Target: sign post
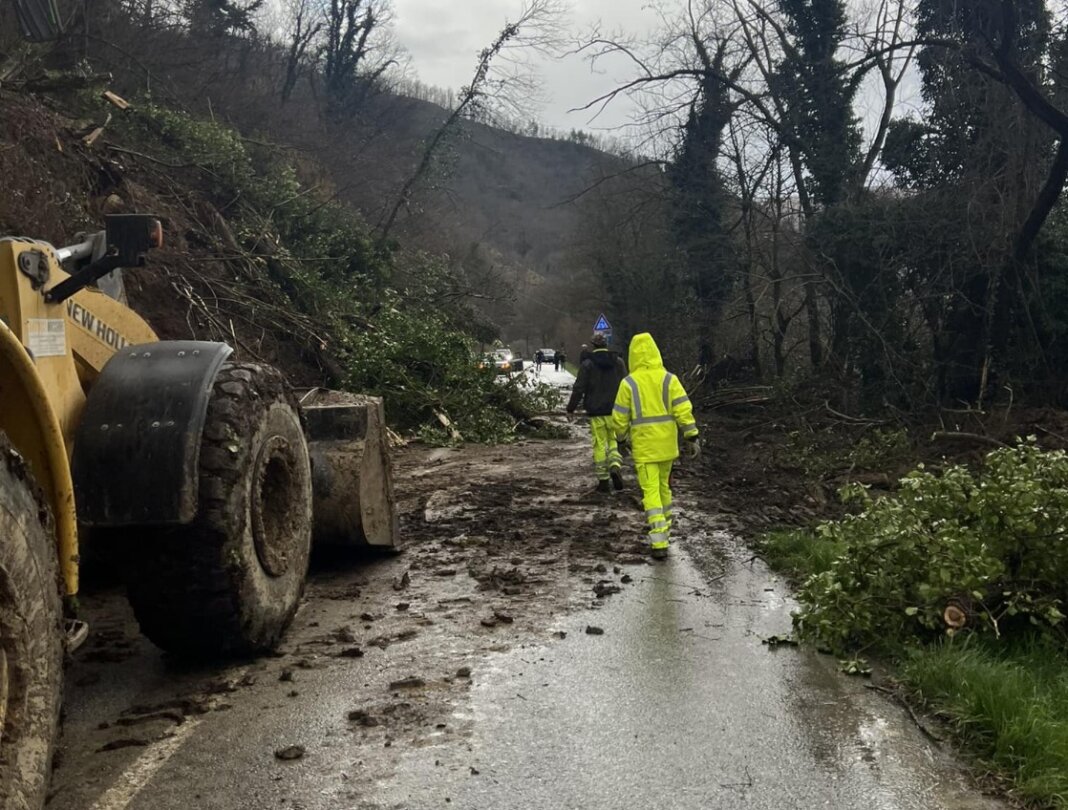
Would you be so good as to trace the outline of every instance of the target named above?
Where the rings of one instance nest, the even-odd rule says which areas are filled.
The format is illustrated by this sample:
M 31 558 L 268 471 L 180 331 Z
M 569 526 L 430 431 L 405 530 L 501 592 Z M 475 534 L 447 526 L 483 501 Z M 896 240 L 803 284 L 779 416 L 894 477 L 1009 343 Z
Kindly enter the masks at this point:
M 594 325 L 593 330 L 594 334 L 600 334 L 604 335 L 608 344 L 612 344 L 612 338 L 613 332 L 611 324 L 607 320 L 604 314 L 602 312 Z

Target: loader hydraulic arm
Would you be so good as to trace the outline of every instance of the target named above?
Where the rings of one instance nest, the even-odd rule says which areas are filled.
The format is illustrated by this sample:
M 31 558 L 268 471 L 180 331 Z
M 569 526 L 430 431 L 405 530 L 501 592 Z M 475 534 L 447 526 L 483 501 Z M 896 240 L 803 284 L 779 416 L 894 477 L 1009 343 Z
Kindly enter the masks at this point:
M 105 235 L 105 252 L 72 275 L 45 292 L 45 300 L 49 303 L 62 303 L 86 287 L 96 283 L 104 276 L 120 268 L 144 266 L 147 250 L 162 246 L 162 228 L 159 220 L 141 215 L 114 215 L 108 217 Z M 97 241 L 92 239 L 81 244 L 58 251 L 60 261 L 77 259 L 90 254 Z

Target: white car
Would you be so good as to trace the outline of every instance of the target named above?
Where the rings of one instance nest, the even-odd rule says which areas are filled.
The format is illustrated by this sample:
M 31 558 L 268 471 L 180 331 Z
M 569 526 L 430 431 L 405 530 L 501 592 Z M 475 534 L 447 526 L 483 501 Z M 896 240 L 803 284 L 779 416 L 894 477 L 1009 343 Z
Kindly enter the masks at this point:
M 484 356 L 483 360 L 480 363 L 480 367 L 485 368 L 492 366 L 496 368 L 498 374 L 508 374 L 523 371 L 523 362 L 521 358 L 517 358 L 509 348 L 502 348 L 493 350 Z

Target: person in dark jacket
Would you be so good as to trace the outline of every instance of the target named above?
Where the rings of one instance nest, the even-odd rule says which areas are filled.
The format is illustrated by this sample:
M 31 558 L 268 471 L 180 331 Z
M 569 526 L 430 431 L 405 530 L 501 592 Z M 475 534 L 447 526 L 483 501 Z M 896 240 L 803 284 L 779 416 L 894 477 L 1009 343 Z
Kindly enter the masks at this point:
M 567 408 L 569 419 L 582 403 L 590 419 L 594 465 L 599 491 L 609 492 L 609 480 L 617 491 L 624 487 L 621 474 L 622 460 L 612 423 L 612 412 L 619 386 L 626 375 L 626 371 L 622 358 L 608 350 L 606 338 L 598 333 L 591 341 L 591 351 L 582 360 Z

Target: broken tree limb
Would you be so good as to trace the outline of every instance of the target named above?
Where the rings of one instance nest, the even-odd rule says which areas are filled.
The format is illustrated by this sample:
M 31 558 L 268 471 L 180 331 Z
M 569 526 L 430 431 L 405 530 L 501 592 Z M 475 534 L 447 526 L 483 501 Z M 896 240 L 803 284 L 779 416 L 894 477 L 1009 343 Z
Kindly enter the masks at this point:
M 102 97 L 114 106 L 121 110 L 125 110 L 129 109 L 130 105 L 125 99 L 110 90 L 106 90 L 102 93 Z
M 865 688 L 891 696 L 903 707 L 922 734 L 936 744 L 941 744 L 945 740 L 933 732 L 923 723 L 909 702 L 896 690 L 892 689 L 876 684 L 864 684 Z
M 105 141 L 105 145 L 109 151 L 139 158 L 170 169 L 179 169 L 194 168 L 199 169 L 217 178 L 217 174 L 201 164 L 195 163 L 173 163 L 133 150 L 124 148 Z
M 90 88 L 96 85 L 107 84 L 111 82 L 113 77 L 111 73 L 102 73 L 85 75 L 80 73 L 69 72 L 47 74 L 27 80 L 24 85 L 24 89 L 33 92 L 55 92 L 75 90 Z
M 446 414 L 436 409 L 433 412 L 436 418 L 442 426 L 442 427 L 446 429 L 453 440 L 458 442 L 463 440 L 462 436 L 452 423 Z
M 1007 448 L 1010 446 L 995 438 L 979 434 L 967 432 L 936 431 L 932 435 L 932 441 L 959 441 L 983 444 L 1000 448 Z
M 103 124 L 94 128 L 81 139 L 83 144 L 91 147 L 97 141 L 113 118 L 109 112 Z
M 833 408 L 826 399 L 824 405 L 826 410 L 832 415 L 842 420 L 853 424 L 862 425 L 869 425 L 873 426 L 886 424 L 886 420 L 861 417 L 855 417 L 841 412 Z

